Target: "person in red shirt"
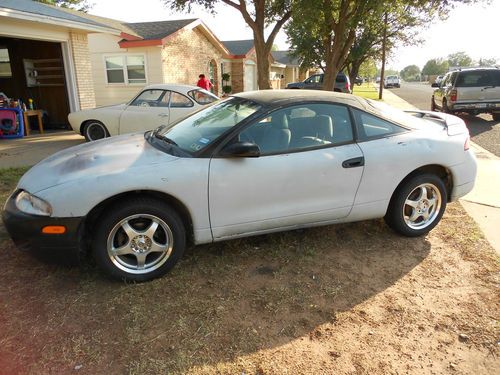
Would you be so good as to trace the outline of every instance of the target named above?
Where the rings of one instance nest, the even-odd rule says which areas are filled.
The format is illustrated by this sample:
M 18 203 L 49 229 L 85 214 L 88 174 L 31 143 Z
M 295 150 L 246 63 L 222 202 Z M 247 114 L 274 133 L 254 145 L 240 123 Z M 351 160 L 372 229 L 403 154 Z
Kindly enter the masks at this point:
M 197 83 L 197 86 L 204 89 L 208 91 L 213 87 L 213 85 L 210 81 L 210 80 L 206 78 L 204 74 L 200 74 L 199 77 L 199 79 Z

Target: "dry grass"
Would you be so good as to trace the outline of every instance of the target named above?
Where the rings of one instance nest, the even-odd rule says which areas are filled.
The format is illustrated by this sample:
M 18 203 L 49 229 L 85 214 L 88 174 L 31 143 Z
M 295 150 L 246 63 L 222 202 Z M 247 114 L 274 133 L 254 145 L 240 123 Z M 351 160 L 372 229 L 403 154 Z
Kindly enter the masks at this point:
M 379 220 L 263 236 L 192 248 L 173 271 L 165 277 L 146 284 L 125 284 L 108 280 L 89 263 L 79 268 L 66 268 L 37 261 L 15 250 L 9 240 L 0 241 L 0 262 L 3 266 L 0 299 L 0 374 L 21 374 L 77 373 L 86 374 L 181 374 L 322 374 L 457 373 L 467 373 L 484 374 L 496 372 L 498 301 L 496 259 L 478 229 L 458 204 L 452 204 L 439 226 L 428 237 L 411 239 L 398 237 Z M 458 332 L 470 337 L 466 344 L 457 341 Z

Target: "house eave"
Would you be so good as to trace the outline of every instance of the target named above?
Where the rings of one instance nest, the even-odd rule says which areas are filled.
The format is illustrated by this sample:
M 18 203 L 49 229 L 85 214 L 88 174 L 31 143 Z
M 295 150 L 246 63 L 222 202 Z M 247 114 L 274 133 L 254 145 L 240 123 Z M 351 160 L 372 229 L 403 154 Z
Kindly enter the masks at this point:
M 68 28 L 78 30 L 85 31 L 89 33 L 97 32 L 100 33 L 109 33 L 115 35 L 120 35 L 120 30 L 103 26 L 87 24 L 55 17 L 54 17 L 26 12 L 0 7 L 0 16 L 6 17 L 23 21 L 28 21 Z

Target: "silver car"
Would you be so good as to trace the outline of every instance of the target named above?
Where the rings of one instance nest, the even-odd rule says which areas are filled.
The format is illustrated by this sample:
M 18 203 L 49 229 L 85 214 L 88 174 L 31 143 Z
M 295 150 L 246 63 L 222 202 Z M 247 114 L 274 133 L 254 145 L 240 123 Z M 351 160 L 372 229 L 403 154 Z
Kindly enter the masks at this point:
M 470 68 L 447 73 L 439 84 L 435 83 L 431 85 L 438 88 L 434 92 L 431 101 L 431 111 L 440 110 L 446 113 L 458 113 L 463 112 L 475 115 L 481 113 L 491 113 L 495 121 L 500 121 L 500 69 L 496 68 Z
M 313 226 L 382 218 L 397 232 L 406 236 L 423 236 L 438 224 L 447 205 L 472 190 L 476 174 L 475 156 L 469 148 L 469 135 L 463 120 L 450 115 L 428 112 L 405 113 L 380 103 L 349 95 L 320 91 L 265 90 L 238 94 L 192 115 L 169 128 L 160 127 L 153 131 L 118 136 L 66 149 L 42 161 L 25 174 L 5 205 L 2 218 L 12 238 L 19 247 L 39 252 L 60 252 L 65 259 L 90 251 L 98 263 L 108 274 L 121 279 L 144 281 L 163 275 L 179 260 L 188 242 L 199 244 Z

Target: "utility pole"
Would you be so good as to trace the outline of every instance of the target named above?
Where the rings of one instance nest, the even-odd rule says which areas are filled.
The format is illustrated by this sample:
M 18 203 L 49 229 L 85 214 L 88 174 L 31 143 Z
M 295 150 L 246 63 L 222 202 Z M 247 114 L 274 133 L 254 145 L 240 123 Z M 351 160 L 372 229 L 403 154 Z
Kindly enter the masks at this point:
M 384 84 L 385 67 L 386 55 L 386 50 L 387 28 L 388 16 L 387 11 L 386 11 L 384 15 L 384 28 L 383 32 L 382 49 L 382 63 L 380 79 L 379 88 L 379 100 L 381 100 L 382 99 Z

